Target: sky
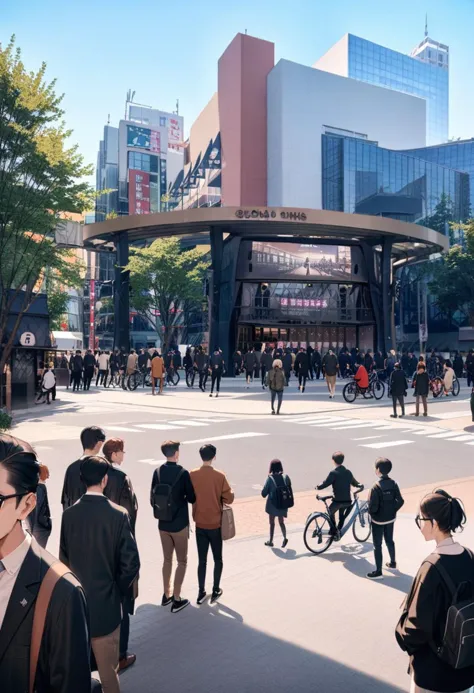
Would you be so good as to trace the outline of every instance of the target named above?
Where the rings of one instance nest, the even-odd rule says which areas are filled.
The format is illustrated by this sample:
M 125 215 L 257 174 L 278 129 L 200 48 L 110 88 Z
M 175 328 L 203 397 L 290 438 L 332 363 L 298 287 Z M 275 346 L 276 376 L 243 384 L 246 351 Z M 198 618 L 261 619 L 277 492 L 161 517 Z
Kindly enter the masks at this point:
M 95 164 L 100 140 L 108 117 L 113 126 L 124 116 L 126 93 L 129 88 L 136 90 L 135 101 L 167 111 L 173 111 L 179 98 L 179 113 L 184 116 L 186 132 L 217 88 L 217 61 L 237 32 L 242 32 L 274 42 L 276 56 L 310 66 L 345 34 L 349 32 L 406 54 L 423 39 L 426 11 L 430 38 L 449 45 L 450 51 L 450 137 L 474 138 L 474 109 L 472 29 L 474 25 L 474 0 L 300 0 L 182 0 L 178 3 L 159 0 L 82 0 L 75 2 L 60 0 L 0 0 L 0 42 L 5 45 L 14 33 L 27 69 L 35 70 L 46 61 L 48 79 L 57 78 L 57 93 L 64 93 L 63 105 L 67 126 L 73 130 L 72 142 L 77 142 L 86 162 Z

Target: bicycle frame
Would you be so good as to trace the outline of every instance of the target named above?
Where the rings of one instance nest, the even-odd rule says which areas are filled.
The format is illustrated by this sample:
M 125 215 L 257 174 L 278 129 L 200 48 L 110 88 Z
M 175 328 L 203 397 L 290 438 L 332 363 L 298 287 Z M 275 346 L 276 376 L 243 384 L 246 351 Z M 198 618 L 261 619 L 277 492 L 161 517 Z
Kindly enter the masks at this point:
M 339 532 L 340 537 L 342 538 L 352 526 L 359 515 L 363 519 L 362 513 L 366 508 L 368 504 L 368 501 L 359 501 L 358 495 L 356 495 L 347 515 L 343 527 Z M 326 509 L 326 513 L 333 530 L 337 530 L 337 522 L 334 521 L 329 509 L 327 499 L 324 503 Z M 320 514 L 320 511 L 313 511 L 307 519 L 306 524 L 316 515 Z M 360 522 L 363 526 L 363 521 Z

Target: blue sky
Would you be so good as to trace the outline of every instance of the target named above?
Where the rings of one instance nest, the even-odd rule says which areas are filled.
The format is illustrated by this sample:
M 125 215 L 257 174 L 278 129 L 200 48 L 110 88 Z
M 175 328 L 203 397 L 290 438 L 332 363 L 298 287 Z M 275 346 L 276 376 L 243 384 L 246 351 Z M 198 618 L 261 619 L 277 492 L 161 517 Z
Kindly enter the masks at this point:
M 474 108 L 472 30 L 474 23 L 474 0 L 319 0 L 212 0 L 169 2 L 162 0 L 82 0 L 75 2 L 60 0 L 0 0 L 0 42 L 5 43 L 14 32 L 28 69 L 35 69 L 45 60 L 49 78 L 57 77 L 57 91 L 65 94 L 63 103 L 67 125 L 74 130 L 73 140 L 78 143 L 86 161 L 95 164 L 98 144 L 109 113 L 113 125 L 124 115 L 126 89 L 134 88 L 138 102 L 173 111 L 178 97 L 186 131 L 215 91 L 217 80 L 217 60 L 237 32 L 245 32 L 275 42 L 277 59 L 283 58 L 310 65 L 347 31 L 407 54 L 423 38 L 425 15 L 428 10 L 429 36 L 449 45 L 451 58 L 450 79 L 450 136 L 474 137 Z

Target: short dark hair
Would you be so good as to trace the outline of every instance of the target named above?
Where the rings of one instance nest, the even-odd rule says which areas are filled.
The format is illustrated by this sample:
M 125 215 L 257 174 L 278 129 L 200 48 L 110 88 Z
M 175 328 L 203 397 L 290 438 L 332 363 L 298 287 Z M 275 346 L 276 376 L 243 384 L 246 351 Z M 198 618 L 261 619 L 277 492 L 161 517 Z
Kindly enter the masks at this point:
M 205 461 L 210 461 L 214 459 L 216 455 L 217 450 L 215 446 L 211 444 L 205 444 L 200 448 L 199 452 L 202 460 Z
M 162 444 L 161 449 L 162 454 L 167 458 L 173 457 L 178 450 L 180 446 L 180 442 L 176 441 L 168 440 Z
M 3 466 L 7 472 L 7 483 L 13 487 L 16 493 L 36 493 L 37 488 L 40 477 L 40 466 L 35 452 L 30 444 L 7 434 L 0 434 L 0 466 Z M 17 497 L 17 506 L 20 501 Z
M 104 457 L 98 456 L 88 456 L 83 459 L 80 466 L 80 476 L 87 488 L 98 485 L 104 478 L 108 472 L 110 465 Z
M 278 459 L 274 459 L 270 462 L 269 473 L 270 474 L 284 473 L 283 472 L 283 467 L 282 462 Z
M 81 444 L 84 450 L 88 449 L 92 449 L 100 442 L 104 442 L 106 438 L 105 432 L 99 427 L 95 426 L 91 426 L 83 429 L 80 435 Z
M 455 532 L 458 528 L 462 531 L 467 519 L 463 506 L 460 500 L 441 489 L 437 489 L 431 494 L 429 494 L 423 498 L 420 504 L 420 508 L 423 516 L 427 519 L 436 520 L 441 531 L 446 532 Z
M 339 465 L 343 464 L 345 456 L 344 455 L 341 451 L 336 451 L 332 456 L 333 461 L 337 464 Z
M 376 460 L 375 465 L 375 469 L 379 471 L 383 475 L 387 475 L 391 472 L 392 468 L 392 463 L 389 459 L 381 457 L 380 457 Z

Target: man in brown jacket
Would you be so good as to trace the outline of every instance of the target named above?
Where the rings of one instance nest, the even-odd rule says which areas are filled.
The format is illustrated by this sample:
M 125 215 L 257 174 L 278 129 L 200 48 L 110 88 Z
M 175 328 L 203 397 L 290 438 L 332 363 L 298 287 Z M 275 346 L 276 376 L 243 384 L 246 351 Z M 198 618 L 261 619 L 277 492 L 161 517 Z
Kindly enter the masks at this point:
M 193 516 L 196 526 L 196 538 L 199 561 L 198 568 L 199 594 L 196 602 L 201 605 L 206 598 L 205 583 L 208 551 L 210 545 L 214 560 L 214 581 L 210 604 L 215 603 L 223 594 L 220 583 L 223 568 L 222 551 L 223 544 L 221 530 L 223 504 L 231 505 L 235 497 L 224 473 L 217 470 L 212 466 L 216 456 L 216 447 L 211 444 L 205 444 L 200 449 L 200 455 L 203 463 L 200 468 L 193 470 L 190 474 L 196 497 L 196 501 L 193 505 Z

